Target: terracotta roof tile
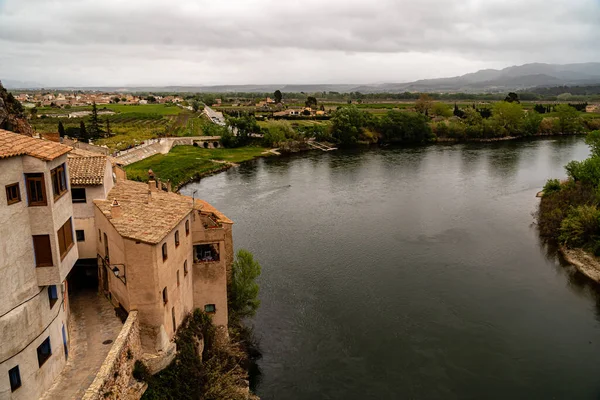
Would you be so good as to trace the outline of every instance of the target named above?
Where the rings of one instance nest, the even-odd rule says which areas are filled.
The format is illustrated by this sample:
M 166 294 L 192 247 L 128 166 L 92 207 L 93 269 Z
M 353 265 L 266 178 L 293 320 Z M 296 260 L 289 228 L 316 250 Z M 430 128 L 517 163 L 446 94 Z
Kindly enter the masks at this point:
M 68 167 L 71 185 L 102 185 L 105 173 L 107 158 L 103 156 L 80 157 L 69 154 L 68 159 Z
M 217 218 L 218 222 L 232 224 L 234 222 L 227 217 L 217 209 L 206 201 L 199 199 L 194 199 L 194 210 L 200 210 L 201 212 L 205 212 L 214 214 Z
M 147 184 L 125 180 L 118 181 L 108 194 L 107 200 L 94 200 L 95 205 L 102 211 L 121 236 L 131 239 L 153 244 L 157 244 L 181 222 L 192 210 L 192 199 L 175 193 L 169 193 L 162 191 L 153 191 L 149 196 Z M 115 199 L 119 202 L 120 215 L 114 219 L 111 214 L 112 203 Z
M 5 158 L 24 155 L 28 155 L 46 161 L 51 161 L 69 152 L 73 148 L 48 140 L 40 139 L 31 137 L 0 129 L 0 159 Z

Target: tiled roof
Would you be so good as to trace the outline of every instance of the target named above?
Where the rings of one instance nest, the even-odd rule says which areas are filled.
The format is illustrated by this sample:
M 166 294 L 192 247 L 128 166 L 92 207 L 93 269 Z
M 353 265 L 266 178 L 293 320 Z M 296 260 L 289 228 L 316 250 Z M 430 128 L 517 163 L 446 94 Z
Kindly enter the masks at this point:
M 215 215 L 220 222 L 224 223 L 233 224 L 233 221 L 231 220 L 218 210 L 206 201 L 199 199 L 194 199 L 195 204 L 194 205 L 194 209 L 203 212 L 211 213 Z
M 45 140 L 31 137 L 0 129 L 0 159 L 16 156 L 27 155 L 46 161 L 51 161 L 69 152 L 73 148 L 49 140 Z
M 95 204 L 105 215 L 121 236 L 151 244 L 157 244 L 179 224 L 192 210 L 192 199 L 178 194 L 161 191 L 153 191 L 149 196 L 147 184 L 127 180 L 123 180 L 116 183 L 109 193 L 106 200 L 94 200 Z M 112 203 L 115 199 L 119 202 L 120 215 L 114 219 L 111 214 Z
M 102 185 L 106 167 L 106 162 L 107 160 L 105 156 L 79 157 L 69 154 L 68 161 L 68 167 L 71 185 Z

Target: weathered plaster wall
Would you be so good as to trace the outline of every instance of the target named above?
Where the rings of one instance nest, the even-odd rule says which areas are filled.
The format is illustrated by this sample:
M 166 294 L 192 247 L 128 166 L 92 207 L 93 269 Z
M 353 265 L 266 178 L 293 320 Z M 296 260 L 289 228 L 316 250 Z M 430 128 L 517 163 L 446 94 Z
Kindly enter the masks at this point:
M 97 254 L 97 230 L 94 218 L 74 218 L 74 230 L 84 230 L 84 241 L 76 241 L 79 257 L 81 259 L 87 259 L 96 258 Z M 77 240 L 76 236 L 74 239 Z
M 116 399 L 120 400 L 139 399 L 145 389 L 145 385 L 136 381 L 132 376 L 133 368 L 136 360 L 140 359 L 141 355 L 141 346 L 138 313 L 137 311 L 131 311 L 120 333 L 111 348 L 106 358 L 94 380 L 85 393 L 82 400 L 95 400 Z

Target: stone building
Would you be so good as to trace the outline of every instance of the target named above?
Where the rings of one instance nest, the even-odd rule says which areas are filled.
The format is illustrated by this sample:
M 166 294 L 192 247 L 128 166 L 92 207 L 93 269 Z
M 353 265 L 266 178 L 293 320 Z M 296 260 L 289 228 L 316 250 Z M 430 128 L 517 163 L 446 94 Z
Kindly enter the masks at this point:
M 69 350 L 68 321 L 69 311 L 67 278 L 78 257 L 78 248 L 74 244 L 72 199 L 68 184 L 67 154 L 72 148 L 56 143 L 0 130 L 0 347 L 0 399 L 36 399 L 50 387 L 65 365 Z
M 153 179 L 147 184 L 125 180 L 116 182 L 105 200 L 95 200 L 95 221 L 98 232 L 99 277 L 101 290 L 113 301 L 114 305 L 127 311 L 138 310 L 142 345 L 146 353 L 172 353 L 174 333 L 186 314 L 197 308 L 213 315 L 213 322 L 218 326 L 227 326 L 227 279 L 233 259 L 232 221 L 205 202 L 185 196 L 160 190 Z

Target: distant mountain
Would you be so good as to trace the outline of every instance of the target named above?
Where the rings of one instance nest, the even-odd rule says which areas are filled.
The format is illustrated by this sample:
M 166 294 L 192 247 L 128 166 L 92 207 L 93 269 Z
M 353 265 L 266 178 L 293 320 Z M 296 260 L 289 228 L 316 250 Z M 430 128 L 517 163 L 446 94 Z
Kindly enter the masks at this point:
M 110 92 L 183 92 L 210 93 L 242 92 L 261 93 L 271 93 L 278 89 L 284 92 L 303 92 L 307 93 L 322 92 L 335 92 L 346 93 L 350 92 L 373 93 L 389 92 L 393 93 L 410 92 L 464 92 L 468 93 L 501 92 L 530 89 L 540 87 L 571 86 L 579 86 L 600 84 L 600 63 L 556 64 L 531 63 L 518 66 L 512 66 L 500 70 L 492 69 L 486 69 L 456 77 L 420 80 L 406 83 L 390 83 L 359 85 L 353 84 L 283 84 L 245 85 L 200 85 L 170 86 L 82 87 L 56 87 L 52 89 L 87 90 L 96 90 Z M 40 88 L 40 84 L 29 82 L 10 81 L 6 80 L 4 86 L 12 88 Z

